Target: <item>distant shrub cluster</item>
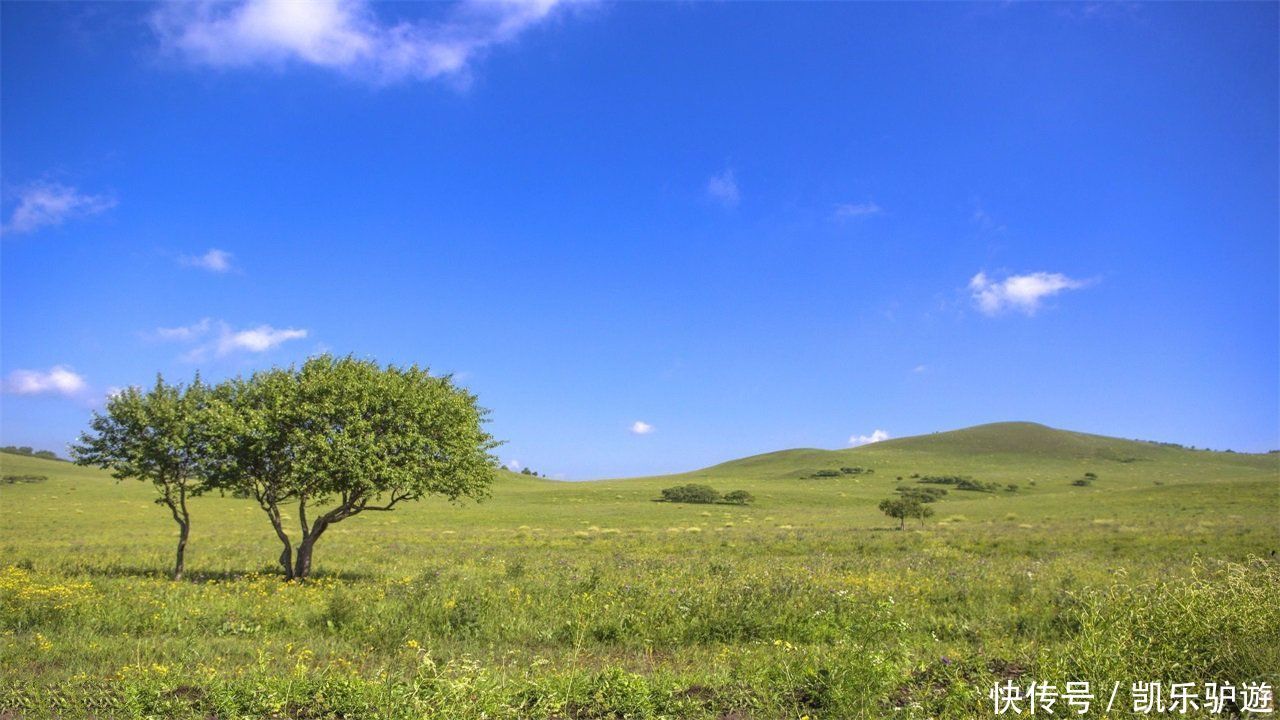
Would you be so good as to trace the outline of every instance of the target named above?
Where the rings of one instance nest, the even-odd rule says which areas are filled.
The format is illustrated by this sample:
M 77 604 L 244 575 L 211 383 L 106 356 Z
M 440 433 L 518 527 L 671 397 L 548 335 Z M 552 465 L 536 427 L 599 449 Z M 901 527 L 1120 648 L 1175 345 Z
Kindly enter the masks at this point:
M 31 447 L 27 446 L 1 446 L 0 452 L 52 460 L 61 461 L 67 461 L 58 456 L 54 452 L 46 450 L 35 450 Z
M 1094 472 L 1087 472 L 1080 478 L 1072 481 L 1072 486 L 1085 487 L 1090 486 L 1098 477 Z
M 931 487 L 926 488 L 914 487 L 903 487 L 896 490 L 904 499 L 913 500 L 922 503 L 931 503 L 936 501 L 947 494 L 947 489 Z
M 37 483 L 47 481 L 47 476 L 39 475 L 27 475 L 7 474 L 3 476 L 3 483 L 7 484 L 26 483 Z
M 722 504 L 747 505 L 754 501 L 754 496 L 744 490 L 735 490 L 722 495 L 715 489 L 707 485 L 691 483 L 684 485 L 671 487 L 662 490 L 662 497 L 658 500 L 664 502 L 695 504 Z
M 1000 484 L 993 482 L 987 482 L 979 481 L 967 476 L 945 475 L 941 476 L 925 476 L 919 479 L 919 483 L 949 485 L 959 490 L 986 492 L 994 492 L 1000 489 Z
M 858 466 L 849 467 L 849 465 L 835 470 L 826 469 L 817 471 L 810 476 L 813 478 L 828 478 L 839 477 L 843 475 L 851 475 L 874 474 L 875 470 L 871 468 L 865 468 Z
M 1076 487 L 1081 488 L 1086 488 L 1093 485 L 1093 480 L 1099 479 L 1097 473 L 1085 473 L 1083 478 L 1078 478 L 1071 480 L 1071 484 Z

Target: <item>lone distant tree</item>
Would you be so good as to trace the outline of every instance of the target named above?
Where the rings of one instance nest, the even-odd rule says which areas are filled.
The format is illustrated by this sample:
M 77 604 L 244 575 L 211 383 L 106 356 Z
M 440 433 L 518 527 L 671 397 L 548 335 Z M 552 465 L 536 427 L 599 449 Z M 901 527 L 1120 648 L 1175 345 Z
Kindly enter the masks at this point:
M 746 490 L 733 490 L 723 496 L 722 501 L 729 504 L 746 505 L 754 501 L 754 496 Z
M 168 508 L 179 530 L 173 579 L 182 579 L 185 567 L 185 553 L 191 526 L 187 500 L 205 491 L 202 463 L 207 456 L 207 419 L 209 389 L 198 376 L 190 386 L 169 385 L 158 375 L 154 386 L 146 392 L 131 387 L 109 398 L 103 412 L 95 412 L 89 428 L 70 449 L 76 464 L 108 468 L 118 480 L 132 478 L 151 482 L 158 494 L 155 502 Z
M 920 517 L 923 524 L 923 518 L 932 515 L 932 509 L 924 506 L 916 499 L 906 497 L 902 498 L 893 498 L 882 500 L 879 505 L 879 509 L 886 515 L 900 521 L 900 530 L 905 530 L 905 519 L 909 517 Z
M 284 548 L 279 560 L 287 579 L 305 579 L 311 572 L 314 546 L 330 526 L 365 511 L 389 511 L 401 503 L 436 494 L 451 499 L 484 497 L 494 475 L 498 460 L 488 452 L 499 444 L 482 428 L 487 412 L 477 405 L 477 397 L 453 384 L 450 376 L 434 376 L 419 366 L 383 368 L 373 361 L 323 355 L 307 360 L 301 367 L 269 370 L 219 385 L 213 474 L 216 485 L 254 498 L 266 514 Z M 282 507 L 296 506 L 299 536 L 296 548 L 283 522 Z

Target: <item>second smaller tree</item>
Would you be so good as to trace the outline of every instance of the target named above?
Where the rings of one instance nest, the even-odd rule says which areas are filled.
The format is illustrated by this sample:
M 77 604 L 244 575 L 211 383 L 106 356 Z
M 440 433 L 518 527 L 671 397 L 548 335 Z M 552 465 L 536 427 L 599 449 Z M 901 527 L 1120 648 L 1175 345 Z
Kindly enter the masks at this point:
M 181 580 L 185 567 L 185 551 L 190 533 L 191 521 L 187 501 L 206 489 L 201 468 L 207 436 L 204 432 L 209 392 L 198 376 L 190 386 L 167 385 L 160 375 L 148 392 L 132 386 L 110 397 L 103 412 L 95 413 L 88 430 L 71 449 L 76 464 L 108 468 L 117 479 L 137 479 L 151 482 L 158 494 L 155 502 L 168 508 L 179 530 L 173 578 Z

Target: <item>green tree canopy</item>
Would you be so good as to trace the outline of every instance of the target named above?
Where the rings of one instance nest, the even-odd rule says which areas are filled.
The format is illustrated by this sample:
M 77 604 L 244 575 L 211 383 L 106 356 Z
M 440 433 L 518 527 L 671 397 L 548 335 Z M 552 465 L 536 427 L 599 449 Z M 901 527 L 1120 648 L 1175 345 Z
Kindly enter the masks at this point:
M 918 500 L 907 498 L 892 498 L 883 500 L 879 504 L 879 508 L 883 513 L 889 517 L 900 520 L 900 529 L 905 529 L 905 519 L 908 517 L 914 517 L 915 509 L 921 506 Z
M 385 368 L 372 361 L 324 355 L 307 360 L 301 367 L 269 370 L 221 384 L 217 389 L 215 445 L 210 477 L 217 486 L 253 497 L 267 514 L 284 549 L 279 559 L 287 578 L 304 578 L 310 574 L 314 545 L 331 525 L 365 511 L 389 511 L 398 504 L 428 496 L 483 498 L 493 477 L 496 459 L 488 452 L 498 444 L 482 427 L 487 414 L 473 394 L 454 385 L 449 376 L 434 376 L 419 366 Z M 285 504 L 296 504 L 298 528 L 297 551 L 280 513 Z
M 133 386 L 109 398 L 103 412 L 95 412 L 88 431 L 81 434 L 78 444 L 72 446 L 72 454 L 77 464 L 108 468 L 117 479 L 137 479 L 151 482 L 159 495 L 154 502 L 168 507 L 180 529 L 173 576 L 176 580 L 182 577 L 191 522 L 186 500 L 206 490 L 204 465 L 208 457 L 208 408 L 210 391 L 198 376 L 190 386 L 169 385 L 158 375 L 154 386 L 145 392 Z
M 666 502 L 701 504 L 711 504 L 721 501 L 721 494 L 709 485 L 690 483 L 685 485 L 666 488 L 661 491 L 661 499 Z

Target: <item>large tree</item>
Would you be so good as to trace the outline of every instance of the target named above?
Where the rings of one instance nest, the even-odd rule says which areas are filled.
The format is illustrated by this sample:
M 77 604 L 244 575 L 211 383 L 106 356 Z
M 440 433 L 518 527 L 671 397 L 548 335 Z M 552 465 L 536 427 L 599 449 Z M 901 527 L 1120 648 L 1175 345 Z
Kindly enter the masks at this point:
M 453 384 L 449 376 L 434 376 L 419 366 L 385 368 L 371 361 L 325 355 L 307 360 L 301 367 L 269 370 L 219 385 L 214 480 L 219 486 L 252 496 L 264 510 L 284 548 L 279 560 L 287 578 L 303 579 L 310 575 L 315 544 L 331 525 L 366 511 L 389 511 L 399 504 L 435 494 L 456 500 L 484 496 L 494 475 L 497 460 L 488 452 L 498 444 L 482 427 L 487 415 L 470 392 Z M 297 507 L 297 535 L 289 533 L 281 508 Z
M 147 392 L 133 386 L 110 397 L 103 411 L 95 412 L 89 428 L 72 448 L 72 456 L 78 464 L 107 468 L 119 480 L 131 478 L 151 482 L 158 494 L 155 502 L 168 508 L 179 530 L 173 578 L 181 579 L 184 571 L 185 555 L 191 524 L 187 501 L 205 490 L 202 465 L 207 456 L 207 418 L 209 389 L 198 376 L 190 386 L 169 385 L 158 375 L 153 387 Z

